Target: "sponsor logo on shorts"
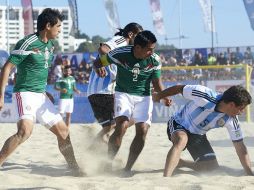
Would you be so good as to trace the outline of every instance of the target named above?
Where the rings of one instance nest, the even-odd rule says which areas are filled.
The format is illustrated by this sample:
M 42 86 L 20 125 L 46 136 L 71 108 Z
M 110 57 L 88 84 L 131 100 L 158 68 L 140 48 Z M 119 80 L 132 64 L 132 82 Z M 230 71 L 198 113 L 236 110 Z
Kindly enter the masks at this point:
M 177 125 L 176 128 L 177 129 L 181 129 L 183 127 L 181 125 Z
M 121 111 L 121 106 L 117 106 L 117 112 Z
M 26 110 L 30 111 L 31 110 L 31 106 L 27 105 L 29 106 L 26 106 Z

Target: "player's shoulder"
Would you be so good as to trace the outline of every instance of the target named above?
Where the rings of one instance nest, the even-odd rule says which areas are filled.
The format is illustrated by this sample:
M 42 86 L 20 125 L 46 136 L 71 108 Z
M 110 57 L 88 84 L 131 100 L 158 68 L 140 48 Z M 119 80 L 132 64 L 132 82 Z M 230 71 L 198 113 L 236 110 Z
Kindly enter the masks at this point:
M 75 81 L 75 77 L 71 75 L 72 76 L 69 76 L 71 80 Z
M 161 64 L 161 60 L 159 55 L 157 53 L 153 53 L 151 56 L 151 58 L 153 61 L 155 65 L 160 65 Z
M 185 89 L 189 89 L 202 92 L 206 92 L 209 93 L 207 92 L 212 93 L 213 91 L 213 90 L 205 86 L 197 84 L 198 85 L 185 85 L 184 89 L 185 87 Z
M 112 50 L 116 48 L 128 45 L 127 41 L 126 40 L 123 36 L 115 36 L 113 37 L 109 40 L 107 42 L 101 43 L 104 44 L 108 45 L 111 49 Z
M 126 46 L 122 46 L 115 49 L 109 52 L 111 53 L 108 53 L 112 55 L 117 54 L 127 54 L 131 53 L 133 45 L 132 47 L 132 45 L 128 45 Z
M 110 41 L 112 40 L 113 41 L 118 44 L 122 43 L 123 42 L 127 40 L 122 36 L 115 36 L 113 37 L 112 37 Z
M 24 49 L 24 50 L 28 48 L 30 46 L 36 41 L 38 40 L 38 35 L 37 37 L 36 33 L 28 35 L 21 39 L 17 42 L 15 50 L 16 49 Z

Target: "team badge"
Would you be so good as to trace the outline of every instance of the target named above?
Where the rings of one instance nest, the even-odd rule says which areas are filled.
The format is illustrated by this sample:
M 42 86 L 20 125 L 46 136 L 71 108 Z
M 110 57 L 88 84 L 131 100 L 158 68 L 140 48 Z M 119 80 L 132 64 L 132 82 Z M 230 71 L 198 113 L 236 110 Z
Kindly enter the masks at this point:
M 241 136 L 240 131 L 235 131 L 235 135 L 236 137 L 240 137 Z
M 54 46 L 52 46 L 50 50 L 51 55 L 54 51 Z
M 30 111 L 31 110 L 31 106 L 27 105 L 29 106 L 26 106 L 26 110 Z
M 33 48 L 35 49 L 31 50 L 37 54 L 41 54 L 41 51 L 37 48 Z
M 223 127 L 225 124 L 225 120 L 222 118 L 221 118 L 217 121 L 217 125 L 221 127 Z

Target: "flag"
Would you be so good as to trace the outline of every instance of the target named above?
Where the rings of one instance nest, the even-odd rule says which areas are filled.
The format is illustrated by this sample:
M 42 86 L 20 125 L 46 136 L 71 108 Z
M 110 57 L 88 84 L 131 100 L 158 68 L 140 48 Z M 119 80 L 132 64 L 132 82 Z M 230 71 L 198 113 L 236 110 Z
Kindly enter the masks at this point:
M 24 35 L 28 35 L 29 34 L 34 33 L 34 26 L 33 15 L 32 0 L 21 0 L 21 2 L 23 10 L 24 29 Z
M 163 17 L 162 13 L 160 9 L 160 0 L 148 0 L 150 1 L 150 5 L 152 14 L 153 24 L 156 31 L 159 35 L 164 35 L 166 34 L 164 24 Z
M 118 32 L 118 28 L 120 28 L 120 25 L 118 13 L 116 4 L 114 0 L 104 0 L 104 4 L 105 8 L 106 16 L 108 24 L 113 35 L 117 32 Z
M 243 0 L 244 2 L 245 8 L 250 21 L 251 28 L 254 30 L 254 1 L 252 0 Z
M 70 35 L 75 36 L 75 35 L 78 31 L 78 13 L 76 0 L 68 0 L 70 11 L 72 22 L 72 26 L 70 31 Z
M 205 27 L 205 31 L 208 32 L 215 32 L 215 21 L 212 11 L 212 7 L 211 0 L 199 0 L 199 4 L 200 4 L 202 10 L 204 23 Z

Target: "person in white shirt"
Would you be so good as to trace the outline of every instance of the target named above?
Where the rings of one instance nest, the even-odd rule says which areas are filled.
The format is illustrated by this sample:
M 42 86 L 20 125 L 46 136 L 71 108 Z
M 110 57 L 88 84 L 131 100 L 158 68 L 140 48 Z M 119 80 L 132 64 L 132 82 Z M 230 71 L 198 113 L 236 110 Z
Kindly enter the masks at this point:
M 114 97 L 115 81 L 116 77 L 117 69 L 116 65 L 112 64 L 105 67 L 106 76 L 102 77 L 98 76 L 94 70 L 91 72 L 87 91 L 87 95 L 95 117 L 99 123 L 102 127 L 102 130 L 98 134 L 95 140 L 94 145 L 98 142 L 98 143 L 103 142 L 108 142 L 109 136 L 110 133 L 115 126 L 114 111 Z M 108 41 L 101 44 L 98 50 L 99 54 L 102 55 L 107 53 L 112 50 L 116 48 L 133 44 L 135 36 L 141 31 L 143 30 L 142 26 L 137 23 L 132 22 L 126 25 L 123 29 L 119 29 L 119 33 L 118 31 L 113 38 Z M 94 146 L 92 145 L 90 149 L 93 149 Z
M 251 168 L 251 164 L 247 149 L 243 141 L 243 137 L 239 122 L 237 115 L 241 114 L 247 105 L 251 103 L 252 99 L 248 91 L 240 85 L 230 87 L 222 95 L 204 86 L 198 85 L 177 85 L 168 88 L 160 92 L 153 94 L 153 100 L 156 102 L 163 98 L 181 93 L 183 97 L 190 100 L 181 110 L 169 119 L 167 131 L 170 141 L 172 141 L 173 145 L 169 151 L 167 157 L 164 172 L 165 177 L 172 175 L 176 167 L 188 167 L 194 170 L 201 171 L 209 171 L 219 167 L 215 154 L 205 134 L 211 129 L 225 127 L 228 131 L 240 161 L 247 175 L 253 175 Z M 188 161 L 180 159 L 181 152 L 186 149 L 187 149 L 191 155 L 194 161 Z

